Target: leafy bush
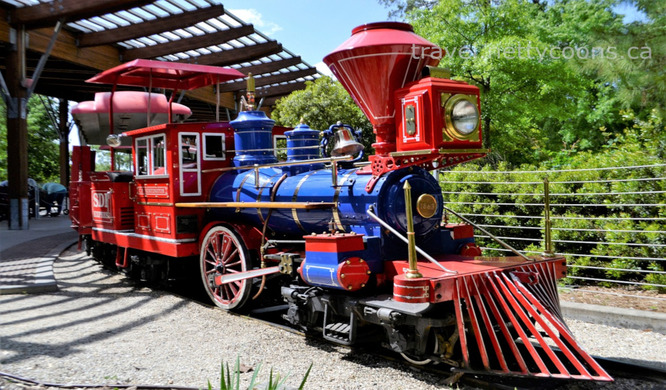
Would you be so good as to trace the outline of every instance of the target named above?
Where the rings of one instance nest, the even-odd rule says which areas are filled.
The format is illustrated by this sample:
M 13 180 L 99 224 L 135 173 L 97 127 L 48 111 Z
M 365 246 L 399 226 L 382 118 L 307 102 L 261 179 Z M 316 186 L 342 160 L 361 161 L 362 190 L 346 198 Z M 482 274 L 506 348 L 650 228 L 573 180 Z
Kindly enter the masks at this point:
M 647 270 L 663 271 L 664 263 L 652 259 L 666 259 L 666 222 L 666 198 L 666 171 L 660 149 L 650 149 L 661 145 L 655 129 L 663 129 L 660 119 L 655 117 L 647 121 L 637 121 L 625 130 L 621 139 L 611 142 L 602 153 L 583 152 L 569 156 L 566 165 L 554 167 L 551 162 L 538 165 L 525 164 L 513 170 L 505 163 L 495 165 L 469 164 L 456 167 L 442 174 L 440 181 L 448 207 L 460 213 L 471 214 L 470 219 L 479 224 L 492 226 L 486 228 L 518 249 L 538 252 L 543 251 L 544 179 L 550 180 L 552 235 L 555 252 L 568 254 L 569 276 L 659 284 L 666 285 L 666 274 L 639 272 Z M 488 248 L 500 248 L 499 244 L 487 238 L 478 238 L 478 244 Z M 490 250 L 487 255 L 507 254 Z M 641 167 L 629 169 L 608 169 L 615 167 Z M 652 180 L 630 180 L 647 178 Z M 601 267 L 606 269 L 585 268 Z

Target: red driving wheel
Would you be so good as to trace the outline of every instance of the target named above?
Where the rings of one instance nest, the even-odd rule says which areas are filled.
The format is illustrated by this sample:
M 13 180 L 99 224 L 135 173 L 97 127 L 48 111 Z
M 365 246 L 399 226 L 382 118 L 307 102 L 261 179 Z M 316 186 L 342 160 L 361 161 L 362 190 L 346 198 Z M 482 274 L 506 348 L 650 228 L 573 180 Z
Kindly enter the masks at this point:
M 240 309 L 248 300 L 251 289 L 251 280 L 244 280 L 218 285 L 215 281 L 215 277 L 249 270 L 249 258 L 247 250 L 242 241 L 235 232 L 225 226 L 216 226 L 211 228 L 202 241 L 200 255 L 200 268 L 202 280 L 206 291 L 213 302 L 219 307 L 226 310 Z

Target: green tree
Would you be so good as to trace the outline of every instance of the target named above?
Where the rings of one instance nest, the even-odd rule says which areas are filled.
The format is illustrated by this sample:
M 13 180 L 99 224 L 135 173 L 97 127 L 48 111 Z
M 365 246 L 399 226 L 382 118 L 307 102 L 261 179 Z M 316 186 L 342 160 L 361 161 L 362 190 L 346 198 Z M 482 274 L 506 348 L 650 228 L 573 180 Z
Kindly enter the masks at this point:
M 617 87 L 617 103 L 621 108 L 634 110 L 640 118 L 645 119 L 654 114 L 653 109 L 662 118 L 666 117 L 666 48 L 666 1 L 636 0 L 629 3 L 642 13 L 643 17 L 628 24 L 611 34 L 596 33 L 597 46 L 606 47 L 617 47 L 618 56 L 612 60 L 604 57 L 599 57 L 587 63 L 588 67 L 596 71 L 605 80 Z
M 664 5 L 644 0 L 635 0 L 635 4 L 648 15 L 648 21 L 625 25 L 613 9 L 619 0 L 561 0 L 547 1 L 511 0 L 489 1 L 455 0 L 378 0 L 393 8 L 393 13 L 404 14 L 407 21 L 414 25 L 416 32 L 444 48 L 448 52 L 439 65 L 451 69 L 454 77 L 473 83 L 481 89 L 484 127 L 490 129 L 495 157 L 516 164 L 566 158 L 580 151 L 597 151 L 620 135 L 624 127 L 621 109 L 633 108 L 638 117 L 645 118 L 651 114 L 652 108 L 661 107 L 666 95 L 664 47 Z M 653 59 L 628 58 L 627 51 L 631 46 L 652 47 Z M 633 51 L 634 56 L 643 52 Z
M 323 76 L 312 82 L 307 82 L 304 90 L 296 91 L 278 101 L 270 117 L 276 121 L 276 125 L 285 126 L 295 126 L 300 123 L 301 118 L 311 129 L 324 130 L 339 121 L 356 129 L 361 129 L 363 134 L 362 141 L 367 151 L 371 151 L 370 145 L 374 140 L 372 133 L 372 126 L 367 118 L 353 101 L 339 82 L 333 80 L 329 77 Z
M 59 182 L 59 137 L 58 132 L 51 118 L 54 112 L 57 112 L 57 101 L 51 99 L 33 95 L 28 103 L 28 173 L 30 177 L 41 183 L 52 181 Z M 7 144 L 6 107 L 4 101 L 0 98 L 0 114 L 2 118 L 0 122 L 0 181 L 7 179 L 7 149 L 12 146 Z

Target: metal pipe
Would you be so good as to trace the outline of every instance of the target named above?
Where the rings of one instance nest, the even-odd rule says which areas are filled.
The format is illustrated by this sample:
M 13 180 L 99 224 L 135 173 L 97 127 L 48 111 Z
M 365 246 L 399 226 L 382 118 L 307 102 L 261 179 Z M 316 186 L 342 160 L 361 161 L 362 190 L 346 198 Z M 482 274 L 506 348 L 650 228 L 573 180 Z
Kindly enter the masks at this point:
M 501 240 L 500 239 L 481 227 L 470 220 L 464 217 L 458 213 L 450 209 L 445 206 L 442 207 L 446 210 L 451 213 L 465 222 L 473 226 L 481 231 L 497 242 L 505 248 L 509 250 L 515 254 L 529 261 L 535 261 L 529 258 Z
M 259 165 L 251 166 L 228 167 L 203 170 L 202 169 L 202 173 L 236 170 L 244 170 L 258 168 L 267 168 L 288 166 L 299 165 L 307 165 L 321 163 L 333 163 L 339 161 L 349 161 L 353 159 L 353 156 L 347 155 L 345 156 L 341 156 L 325 158 L 314 159 L 298 161 L 287 162 L 283 162 Z
M 337 177 L 338 175 L 337 162 L 333 161 L 331 164 L 332 171 L 331 169 L 332 175 L 332 187 L 337 187 Z
M 387 223 L 380 218 L 373 212 L 374 208 L 373 206 L 370 206 L 366 213 L 383 227 L 385 228 L 402 240 L 403 242 L 408 243 L 408 239 L 402 235 L 396 230 Z M 436 265 L 443 270 L 448 273 L 455 274 L 459 273 L 456 271 L 450 270 L 445 267 L 436 260 L 429 255 L 419 247 L 415 245 L 415 250 L 425 258 L 429 261 Z
M 29 99 L 34 91 L 36 87 L 38 81 L 49 57 L 55 44 L 62 27 L 64 21 L 60 20 L 56 24 L 53 35 L 50 40 L 44 53 L 41 55 L 37 65 L 33 73 L 32 82 L 28 88 L 27 93 L 27 98 Z
M 418 270 L 414 228 L 411 191 L 411 186 L 407 179 L 403 187 L 405 199 L 405 205 L 407 225 L 408 253 L 409 271 L 404 275 L 408 278 L 421 278 L 423 276 Z
M 544 180 L 544 220 L 545 250 L 543 254 L 546 257 L 554 257 L 554 253 L 552 247 L 551 223 L 550 216 L 550 204 L 549 181 L 547 177 Z

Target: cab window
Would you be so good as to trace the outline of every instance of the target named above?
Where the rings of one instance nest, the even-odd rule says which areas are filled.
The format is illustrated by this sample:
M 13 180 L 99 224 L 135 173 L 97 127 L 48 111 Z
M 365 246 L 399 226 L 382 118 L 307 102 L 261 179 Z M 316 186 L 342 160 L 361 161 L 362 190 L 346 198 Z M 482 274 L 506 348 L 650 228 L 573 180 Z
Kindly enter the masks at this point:
M 203 134 L 204 160 L 226 160 L 225 149 L 225 134 Z
M 157 135 L 138 138 L 135 142 L 136 170 L 137 176 L 167 176 L 166 167 L 166 159 L 165 136 L 166 135 L 161 134 Z

